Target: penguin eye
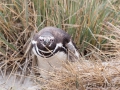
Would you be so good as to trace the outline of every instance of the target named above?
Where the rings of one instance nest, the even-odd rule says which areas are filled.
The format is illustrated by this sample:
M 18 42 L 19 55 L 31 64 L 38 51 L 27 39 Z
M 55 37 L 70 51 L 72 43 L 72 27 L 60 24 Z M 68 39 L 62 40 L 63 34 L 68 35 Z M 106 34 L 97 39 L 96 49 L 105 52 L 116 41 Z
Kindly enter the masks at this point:
M 44 41 L 44 39 L 40 39 L 40 41 Z
M 53 42 L 55 40 L 51 39 L 49 40 Z

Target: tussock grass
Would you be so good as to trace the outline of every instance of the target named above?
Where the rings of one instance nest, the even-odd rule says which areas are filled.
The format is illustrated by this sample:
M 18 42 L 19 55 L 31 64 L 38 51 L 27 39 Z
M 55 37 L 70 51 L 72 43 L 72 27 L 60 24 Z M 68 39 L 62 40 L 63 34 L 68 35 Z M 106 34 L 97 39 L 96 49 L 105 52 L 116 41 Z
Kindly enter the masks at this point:
M 42 28 L 46 26 L 54 26 L 62 29 L 69 33 L 72 37 L 77 46 L 79 51 L 82 55 L 80 61 L 83 61 L 74 64 L 67 67 L 69 69 L 68 72 L 60 71 L 62 72 L 57 72 L 53 80 L 46 81 L 46 85 L 39 86 L 44 89 L 67 89 L 69 90 L 80 89 L 101 88 L 101 89 L 106 88 L 110 88 L 114 90 L 119 87 L 120 81 L 117 81 L 114 79 L 119 78 L 119 71 L 120 73 L 119 67 L 120 37 L 119 39 L 120 33 L 120 6 L 119 8 L 120 0 L 36 0 L 38 1 L 32 0 L 6 0 L 8 1 L 1 0 L 0 3 L 0 70 L 3 74 L 3 76 L 8 72 L 13 73 L 17 71 L 22 71 L 22 75 L 25 75 L 26 71 L 31 73 L 32 55 L 29 59 L 27 55 L 26 57 L 25 51 L 34 33 L 38 31 Z
M 79 63 L 75 63 L 71 68 L 69 65 L 69 69 L 71 69 L 67 72 L 62 72 L 64 73 L 59 72 L 58 71 L 55 79 L 54 77 L 51 81 L 50 79 L 47 83 L 49 84 L 44 84 L 46 85 L 41 88 L 45 89 L 46 88 L 50 90 L 58 89 L 67 90 L 65 89 L 72 90 L 76 90 L 74 89 L 83 90 L 87 90 L 91 89 L 93 90 L 93 89 L 97 90 L 102 89 L 100 90 L 108 89 L 117 90 L 115 89 L 119 88 L 119 78 L 120 78 L 118 74 L 119 74 L 119 65 L 117 61 L 117 63 L 113 62 L 112 63 L 110 62 L 105 65 L 105 63 L 101 64 L 99 63 L 95 63 L 88 61 L 83 61 L 83 62 L 78 64 Z M 77 66 L 76 65 L 80 67 L 78 68 L 74 68 Z M 116 67 L 113 66 L 116 65 Z

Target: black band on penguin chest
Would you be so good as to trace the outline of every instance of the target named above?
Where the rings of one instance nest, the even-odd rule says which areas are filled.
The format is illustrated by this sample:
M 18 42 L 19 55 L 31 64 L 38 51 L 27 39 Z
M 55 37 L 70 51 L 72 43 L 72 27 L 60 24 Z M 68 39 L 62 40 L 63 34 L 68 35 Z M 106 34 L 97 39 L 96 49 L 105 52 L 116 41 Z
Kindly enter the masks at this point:
M 58 47 L 53 53 L 53 50 L 48 50 L 50 51 L 52 52 L 48 53 L 47 53 L 41 52 L 44 50 L 40 51 L 39 52 L 42 56 L 40 57 L 43 57 L 48 58 L 52 56 L 58 52 L 65 52 L 63 53 L 67 54 L 67 49 L 60 47 Z M 47 50 L 45 51 L 46 52 Z

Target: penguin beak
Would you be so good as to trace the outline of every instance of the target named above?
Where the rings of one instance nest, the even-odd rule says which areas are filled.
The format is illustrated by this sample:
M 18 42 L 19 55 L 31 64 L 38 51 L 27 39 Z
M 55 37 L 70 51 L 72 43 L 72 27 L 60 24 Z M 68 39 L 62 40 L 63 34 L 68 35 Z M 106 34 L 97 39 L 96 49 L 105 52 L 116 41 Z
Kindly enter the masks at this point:
M 43 42 L 46 47 L 48 47 L 50 44 L 50 40 L 47 39 Z

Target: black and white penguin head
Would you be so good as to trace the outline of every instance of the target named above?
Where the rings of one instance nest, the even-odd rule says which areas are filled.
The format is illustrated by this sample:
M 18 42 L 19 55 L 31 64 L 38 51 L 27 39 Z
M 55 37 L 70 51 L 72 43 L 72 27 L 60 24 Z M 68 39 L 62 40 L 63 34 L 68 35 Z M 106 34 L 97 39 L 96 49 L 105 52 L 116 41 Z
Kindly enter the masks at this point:
M 51 33 L 47 32 L 42 33 L 44 34 L 38 35 L 36 34 L 32 41 L 32 43 L 33 49 L 32 49 L 35 54 L 40 56 L 43 57 L 48 57 L 53 55 L 53 50 L 55 49 L 56 45 L 56 41 L 54 37 Z
M 54 36 L 50 33 L 48 32 L 44 32 L 42 35 L 41 34 L 37 40 L 37 47 L 40 49 L 45 49 L 47 51 L 46 49 L 53 50 L 54 49 L 56 45 Z
M 51 47 L 53 44 L 54 46 L 55 40 L 54 36 L 50 33 L 46 33 L 48 32 L 44 33 L 37 39 L 39 40 L 38 43 L 42 45 L 44 47 Z
M 32 44 L 32 50 L 35 55 L 38 56 L 46 58 L 48 58 L 52 56 L 57 52 L 59 51 L 59 52 L 61 51 L 65 53 L 66 54 L 67 54 L 69 50 L 75 54 L 76 54 L 77 58 L 79 55 L 79 53 L 77 51 L 75 46 L 72 42 L 70 35 L 68 34 L 64 31 L 58 28 L 52 27 L 45 27 L 36 34 L 34 36 L 31 42 Z

